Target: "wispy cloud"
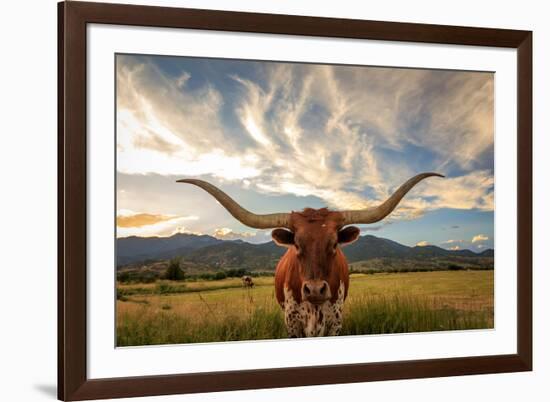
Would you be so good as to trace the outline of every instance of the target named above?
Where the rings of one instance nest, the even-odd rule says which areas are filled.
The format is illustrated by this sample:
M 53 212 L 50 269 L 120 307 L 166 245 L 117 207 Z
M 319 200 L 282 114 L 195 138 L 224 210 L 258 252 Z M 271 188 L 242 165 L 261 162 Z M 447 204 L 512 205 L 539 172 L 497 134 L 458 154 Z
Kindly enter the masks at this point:
M 229 179 L 240 179 L 257 175 L 258 171 L 244 158 L 234 153 L 224 131 L 220 115 L 223 100 L 220 92 L 208 85 L 193 90 L 187 89 L 185 84 L 191 75 L 185 72 L 176 80 L 171 80 L 151 62 L 136 62 L 133 58 L 125 56 L 119 60 L 117 72 L 117 145 L 118 153 L 117 168 L 121 173 L 138 174 L 156 173 L 163 175 L 197 175 L 210 174 Z
M 476 171 L 459 177 L 452 177 L 441 180 L 435 180 L 431 181 L 429 186 L 421 186 L 417 192 L 421 197 L 427 198 L 434 197 L 432 204 L 437 208 L 472 209 L 487 210 L 489 211 L 494 209 L 494 175 L 488 170 Z
M 462 243 L 465 241 L 463 240 L 456 240 L 451 239 L 441 242 L 442 245 L 447 244 Z
M 378 231 L 379 231 L 385 227 L 387 225 L 391 223 L 391 222 L 388 221 L 378 225 L 373 225 L 365 226 L 361 228 L 361 232 Z
M 492 211 L 494 207 L 492 160 L 493 128 L 493 74 L 443 71 L 270 63 L 231 64 L 222 60 L 210 60 L 207 68 L 199 71 L 182 57 L 178 72 L 167 72 L 155 58 L 120 56 L 117 62 L 117 169 L 122 174 L 142 175 L 211 177 L 266 197 L 289 195 L 319 199 L 322 204 L 335 209 L 365 208 L 382 202 L 408 178 L 419 172 L 436 170 L 447 175 L 445 179 L 429 179 L 417 186 L 403 201 L 388 220 L 416 219 L 428 211 L 450 209 Z

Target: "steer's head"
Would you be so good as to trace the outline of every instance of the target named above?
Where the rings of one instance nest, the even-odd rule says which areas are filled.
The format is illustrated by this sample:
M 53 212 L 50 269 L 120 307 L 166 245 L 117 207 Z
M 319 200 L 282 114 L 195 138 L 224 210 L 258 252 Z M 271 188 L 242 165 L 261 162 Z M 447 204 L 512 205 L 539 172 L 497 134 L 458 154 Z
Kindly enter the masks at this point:
M 339 272 L 335 260 L 342 257 L 339 247 L 357 240 L 360 232 L 358 228 L 354 226 L 343 227 L 344 223 L 344 215 L 337 211 L 330 211 L 325 208 L 317 210 L 306 208 L 303 212 L 291 212 L 289 229 L 276 228 L 272 233 L 272 237 L 277 245 L 289 248 L 289 252 L 295 255 L 298 262 L 301 298 L 314 304 L 320 304 L 336 295 L 337 289 L 340 283 Z
M 358 238 L 359 228 L 348 225 L 357 224 L 367 224 L 379 221 L 391 213 L 408 191 L 425 178 L 432 176 L 444 177 L 436 173 L 424 173 L 413 177 L 402 185 L 384 202 L 376 207 L 359 210 L 337 211 L 330 211 L 325 208 L 317 210 L 306 208 L 303 212 L 280 213 L 261 215 L 255 214 L 243 208 L 230 197 L 212 184 L 201 180 L 193 179 L 182 179 L 177 182 L 193 184 L 208 192 L 238 220 L 245 225 L 253 228 L 264 229 L 275 228 L 272 233 L 273 240 L 279 245 L 289 248 L 289 252 L 294 253 L 299 263 L 302 300 L 307 300 L 315 304 L 319 304 L 331 298 L 335 288 L 331 290 L 329 284 L 332 277 L 337 274 L 332 268 L 334 259 L 343 258 L 339 247 L 352 242 Z

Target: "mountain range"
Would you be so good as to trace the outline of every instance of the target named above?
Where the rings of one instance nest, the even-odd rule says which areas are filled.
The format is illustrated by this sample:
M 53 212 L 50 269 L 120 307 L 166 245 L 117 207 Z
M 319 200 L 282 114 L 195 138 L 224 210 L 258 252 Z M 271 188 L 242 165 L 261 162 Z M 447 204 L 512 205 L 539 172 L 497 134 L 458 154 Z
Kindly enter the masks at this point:
M 261 244 L 248 243 L 241 240 L 223 240 L 207 235 L 200 235 L 180 233 L 169 237 L 129 237 L 117 239 L 117 266 L 121 267 L 125 265 L 164 260 L 178 256 L 189 262 L 217 268 L 244 267 L 251 269 L 273 269 L 277 261 L 285 252 L 285 248 L 275 245 L 272 241 Z M 356 242 L 343 248 L 344 253 L 350 263 L 379 258 L 425 259 L 441 257 L 494 257 L 494 250 L 488 249 L 480 253 L 465 249 L 459 250 L 447 250 L 433 245 L 409 247 L 391 240 L 370 235 L 365 235 L 358 238 Z

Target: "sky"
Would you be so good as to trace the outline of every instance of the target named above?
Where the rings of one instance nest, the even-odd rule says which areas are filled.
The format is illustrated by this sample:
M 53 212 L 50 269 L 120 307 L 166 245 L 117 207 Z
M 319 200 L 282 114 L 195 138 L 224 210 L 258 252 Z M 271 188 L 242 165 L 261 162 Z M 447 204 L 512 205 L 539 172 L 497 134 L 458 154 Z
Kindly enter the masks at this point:
M 410 246 L 435 245 L 448 249 L 470 249 L 477 252 L 494 247 L 494 82 L 493 73 L 254 61 L 142 55 L 116 55 L 117 237 L 138 236 L 168 236 L 178 233 L 208 234 L 223 239 L 241 239 L 255 244 L 270 241 L 270 231 L 248 228 L 237 221 L 216 201 L 199 187 L 175 182 L 183 178 L 198 178 L 216 185 L 246 208 L 256 213 L 291 212 L 305 208 L 358 209 L 376 205 L 383 201 L 405 181 L 416 174 L 429 171 L 444 174 L 445 178 L 427 178 L 410 191 L 394 212 L 380 223 L 359 226 L 363 233 L 391 239 Z

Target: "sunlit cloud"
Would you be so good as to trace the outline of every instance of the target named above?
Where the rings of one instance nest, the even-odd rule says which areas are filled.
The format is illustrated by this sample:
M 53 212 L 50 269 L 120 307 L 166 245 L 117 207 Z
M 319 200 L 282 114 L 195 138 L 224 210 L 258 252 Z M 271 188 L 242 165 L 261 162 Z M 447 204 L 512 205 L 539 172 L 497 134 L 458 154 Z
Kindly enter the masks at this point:
M 223 103 L 221 94 L 213 88 L 207 86 L 196 90 L 186 90 L 185 83 L 191 78 L 190 74 L 185 72 L 174 82 L 167 79 L 153 63 L 137 63 L 127 57 L 120 60 L 117 72 L 117 170 L 123 173 L 133 174 L 190 175 L 194 176 L 208 174 L 228 179 L 240 179 L 256 176 L 259 171 L 239 155 L 228 154 L 229 149 L 224 149 L 225 138 L 219 115 L 220 108 Z
M 429 204 L 431 208 L 476 209 L 490 211 L 494 209 L 494 176 L 489 170 L 484 171 L 477 171 L 458 177 L 450 177 L 439 180 L 431 180 L 429 186 L 425 185 L 417 189 L 416 193 L 425 198 L 435 198 Z M 409 202 L 414 202 L 414 199 Z
M 117 237 L 139 236 L 140 237 L 156 236 L 163 237 L 170 236 L 176 233 L 180 233 L 186 232 L 184 223 L 188 221 L 195 221 L 200 218 L 196 216 L 188 216 L 166 215 L 136 212 L 126 209 L 122 209 L 117 212 Z
M 132 215 L 117 215 L 116 223 L 118 227 L 128 228 L 129 227 L 139 227 L 156 224 L 157 223 L 170 220 L 177 218 L 176 216 L 170 216 L 157 214 L 140 213 Z
M 421 241 L 416 243 L 416 246 L 421 247 L 429 246 L 431 244 L 427 241 Z
M 214 237 L 225 240 L 229 240 L 244 239 L 256 236 L 257 232 L 236 232 L 229 228 L 216 228 L 213 234 Z
M 444 209 L 490 211 L 494 210 L 494 181 L 492 167 L 493 123 L 493 74 L 485 73 L 271 63 L 247 64 L 247 68 L 226 68 L 232 61 L 210 60 L 208 72 L 194 70 L 184 57 L 177 73 L 167 73 L 153 57 L 118 56 L 117 63 L 117 171 L 122 174 L 185 178 L 196 177 L 237 186 L 244 191 L 261 195 L 266 202 L 286 195 L 318 202 L 333 209 L 357 209 L 375 206 L 387 199 L 405 180 L 422 171 L 436 171 L 445 174 L 446 178 L 429 178 L 414 188 L 386 221 L 417 220 L 428 212 Z M 175 230 L 169 219 L 146 226 L 167 225 L 157 228 L 165 233 Z M 184 213 L 205 216 L 198 204 L 195 210 Z M 210 234 L 215 227 L 203 225 L 201 230 Z M 310 206 L 305 201 L 294 209 Z M 162 191 L 179 191 L 166 186 Z
M 477 234 L 479 235 L 475 235 L 472 239 L 471 242 L 474 243 L 485 241 L 486 241 L 490 238 L 489 237 L 483 234 Z
M 442 245 L 447 244 L 459 243 L 463 243 L 465 241 L 463 240 L 455 240 L 449 239 L 451 240 L 448 240 L 441 242 Z
M 262 131 L 257 125 L 253 118 L 251 116 L 247 116 L 247 117 L 244 122 L 244 125 L 252 137 L 261 144 L 265 146 L 269 145 L 271 143 L 270 142 L 266 136 Z
M 456 251 L 461 249 L 460 246 L 457 245 L 449 248 L 447 249 L 449 250 Z

